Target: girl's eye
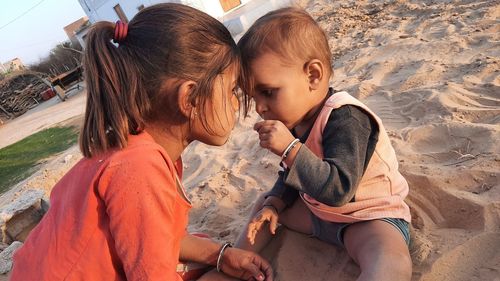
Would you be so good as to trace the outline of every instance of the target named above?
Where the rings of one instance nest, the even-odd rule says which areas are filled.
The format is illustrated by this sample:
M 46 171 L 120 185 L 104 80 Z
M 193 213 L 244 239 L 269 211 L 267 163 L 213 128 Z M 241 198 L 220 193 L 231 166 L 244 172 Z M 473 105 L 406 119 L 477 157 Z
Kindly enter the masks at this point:
M 272 96 L 274 91 L 272 90 L 274 89 L 265 89 L 261 91 L 261 94 L 266 97 L 270 97 Z

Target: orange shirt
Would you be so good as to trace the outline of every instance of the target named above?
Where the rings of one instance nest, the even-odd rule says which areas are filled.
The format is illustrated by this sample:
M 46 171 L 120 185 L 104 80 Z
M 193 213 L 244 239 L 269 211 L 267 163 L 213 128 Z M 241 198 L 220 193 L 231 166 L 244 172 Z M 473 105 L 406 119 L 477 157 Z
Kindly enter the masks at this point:
M 42 281 L 73 280 L 166 280 L 171 281 L 182 280 L 175 271 L 179 258 L 180 242 L 185 235 L 189 210 L 191 206 L 186 199 L 177 177 L 176 167 L 163 148 L 156 144 L 149 134 L 144 132 L 136 136 L 129 136 L 129 142 L 126 148 L 80 161 L 57 183 L 51 194 L 51 206 L 39 224 L 30 234 L 23 247 L 15 253 L 13 270 L 10 281 L 38 280 Z M 182 165 L 178 160 L 177 168 L 181 177 Z

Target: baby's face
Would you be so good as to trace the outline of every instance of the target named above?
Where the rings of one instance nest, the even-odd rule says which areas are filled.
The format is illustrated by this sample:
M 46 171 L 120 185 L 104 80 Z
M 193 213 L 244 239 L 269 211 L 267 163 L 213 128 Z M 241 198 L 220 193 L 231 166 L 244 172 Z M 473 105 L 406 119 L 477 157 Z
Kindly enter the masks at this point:
M 283 58 L 271 52 L 266 52 L 251 62 L 251 74 L 253 78 L 255 87 L 251 95 L 256 104 L 256 110 L 261 117 L 266 120 L 278 120 L 284 123 L 290 129 L 299 124 L 307 113 L 311 108 L 311 94 L 309 90 L 309 79 L 301 64 L 297 62 L 286 63 Z

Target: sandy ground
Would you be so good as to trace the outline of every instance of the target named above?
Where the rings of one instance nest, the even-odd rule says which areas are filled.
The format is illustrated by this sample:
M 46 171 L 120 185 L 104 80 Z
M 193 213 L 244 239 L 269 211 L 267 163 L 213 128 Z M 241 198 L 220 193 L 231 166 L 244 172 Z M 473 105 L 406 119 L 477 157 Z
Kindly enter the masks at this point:
M 332 86 L 338 91 L 346 90 L 363 101 L 383 119 L 399 158 L 401 171 L 409 181 L 411 190 L 407 199 L 413 215 L 413 280 L 500 280 L 500 155 L 500 1 L 335 1 L 300 1 L 326 30 L 334 57 Z M 273 186 L 278 166 L 278 157 L 259 147 L 257 134 L 250 129 L 259 117 L 254 112 L 248 119 L 243 118 L 224 147 L 209 147 L 200 143 L 192 143 L 184 153 L 185 171 L 184 184 L 193 203 L 189 231 L 202 231 L 221 241 L 234 240 L 242 229 L 256 197 Z M 290 281 L 309 280 L 354 280 L 359 271 L 344 251 L 292 233 L 290 237 L 310 246 L 311 253 L 301 252 L 285 242 L 280 251 L 280 256 L 288 256 L 288 265 L 279 265 L 277 279 Z M 40 129 L 62 121 L 77 122 L 83 111 L 85 94 L 78 94 L 68 100 L 24 116 L 0 128 L 0 148 Z M 81 157 L 76 146 L 42 165 L 39 172 L 0 199 L 0 205 L 10 200 L 24 188 L 43 188 L 48 195 L 54 183 Z M 322 263 L 327 255 L 335 257 L 329 269 Z M 333 268 L 336 274 L 324 275 Z M 305 271 L 310 275 L 300 277 Z

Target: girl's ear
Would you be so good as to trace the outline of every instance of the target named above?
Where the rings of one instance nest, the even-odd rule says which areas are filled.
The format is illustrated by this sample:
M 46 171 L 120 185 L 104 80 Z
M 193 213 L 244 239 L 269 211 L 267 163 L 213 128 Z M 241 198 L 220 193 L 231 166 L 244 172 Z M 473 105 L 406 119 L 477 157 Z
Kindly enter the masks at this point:
M 196 101 L 191 95 L 192 92 L 196 86 L 196 82 L 189 80 L 187 81 L 182 82 L 178 88 L 178 106 L 180 111 L 184 116 L 191 119 L 193 114 L 196 115 Z
M 307 76 L 308 81 L 310 90 L 317 90 L 319 87 L 320 83 L 324 77 L 324 66 L 322 62 L 318 59 L 312 59 L 304 64 L 304 71 Z

